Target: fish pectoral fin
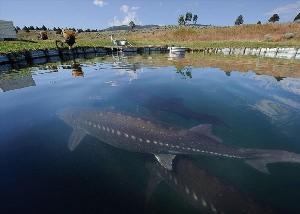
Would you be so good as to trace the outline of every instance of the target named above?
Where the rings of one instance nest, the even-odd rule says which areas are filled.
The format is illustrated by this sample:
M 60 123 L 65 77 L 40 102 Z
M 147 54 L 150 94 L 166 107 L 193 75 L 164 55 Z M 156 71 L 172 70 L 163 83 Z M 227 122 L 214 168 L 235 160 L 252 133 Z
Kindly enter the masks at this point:
M 266 174 L 270 174 L 269 169 L 268 171 L 267 165 L 268 161 L 266 161 L 259 159 L 252 159 L 254 160 L 249 159 L 251 160 L 246 160 L 245 163 L 259 171 Z
M 72 151 L 76 148 L 87 133 L 83 129 L 75 128 L 74 127 L 72 134 L 70 136 L 68 143 L 68 148 Z
M 160 162 L 159 163 L 167 169 L 170 170 L 172 170 L 172 162 L 176 155 L 168 154 L 155 154 L 156 159 Z
M 150 179 L 149 179 L 146 191 L 146 200 L 148 203 L 156 187 L 163 179 L 160 174 L 157 170 L 155 170 L 154 164 L 152 164 L 148 163 L 148 165 L 147 169 L 149 170 L 150 174 Z

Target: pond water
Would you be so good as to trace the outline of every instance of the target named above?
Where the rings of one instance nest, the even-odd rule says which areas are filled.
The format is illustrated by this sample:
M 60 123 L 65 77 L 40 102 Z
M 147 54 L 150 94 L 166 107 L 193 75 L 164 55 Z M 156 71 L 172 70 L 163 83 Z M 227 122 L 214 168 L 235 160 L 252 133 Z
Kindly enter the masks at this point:
M 0 144 L 0 181 L 1 213 L 213 213 L 298 213 L 300 209 L 299 199 L 300 185 L 300 87 L 299 62 L 284 60 L 214 56 L 207 56 L 187 53 L 183 58 L 160 54 L 127 56 L 103 56 L 91 59 L 78 59 L 74 62 L 53 63 L 9 72 L 3 71 L 0 75 L 0 111 L 1 115 Z M 191 133 L 190 129 L 200 124 L 212 124 L 213 135 L 223 140 L 223 144 L 213 137 L 212 138 L 220 148 L 210 155 L 207 151 L 197 154 L 181 154 L 186 152 L 172 152 L 177 154 L 172 164 L 173 170 L 168 170 L 159 163 L 153 154 L 153 148 L 148 153 L 142 144 L 147 144 L 146 139 L 138 143 L 138 133 L 125 133 L 124 142 L 124 146 L 112 146 L 105 136 L 117 137 L 117 131 L 136 125 L 145 118 L 157 125 L 153 132 L 163 132 L 158 129 L 166 126 L 180 127 L 180 132 Z M 254 149 L 263 149 L 265 154 L 283 162 L 267 164 L 268 174 L 250 166 L 244 158 L 237 158 L 233 155 L 222 155 L 222 145 Z M 111 112 L 111 121 L 106 123 L 117 125 L 103 127 L 96 122 L 100 114 L 98 110 Z M 169 143 L 175 150 L 178 145 L 187 150 L 187 142 L 179 139 Z M 80 107 L 78 115 L 71 115 L 74 110 L 68 107 Z M 290 152 L 274 154 L 268 150 L 282 150 Z M 73 130 L 83 131 L 86 135 L 71 134 Z M 80 115 L 85 127 L 75 122 Z M 135 145 L 134 149 L 125 145 L 129 140 Z M 176 129 L 169 128 L 170 133 L 176 135 Z M 204 133 L 196 133 L 196 137 L 203 137 Z M 79 113 L 83 108 L 87 115 Z M 99 134 L 93 134 L 99 128 Z M 158 144 L 159 140 L 150 143 Z M 194 144 L 189 144 L 192 150 Z M 126 118 L 129 113 L 131 119 Z

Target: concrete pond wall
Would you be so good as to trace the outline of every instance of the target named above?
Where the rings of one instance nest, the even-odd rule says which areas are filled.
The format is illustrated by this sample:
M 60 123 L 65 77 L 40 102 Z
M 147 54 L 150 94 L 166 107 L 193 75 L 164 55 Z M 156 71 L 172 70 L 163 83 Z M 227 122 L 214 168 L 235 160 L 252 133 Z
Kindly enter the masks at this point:
M 300 59 L 300 49 L 296 48 L 224 48 L 222 49 L 217 49 L 216 48 L 215 53 L 219 54 L 230 55 L 249 55 L 263 57 L 279 58 L 292 59 Z
M 158 53 L 165 53 L 169 50 L 165 47 L 76 47 L 72 49 L 62 49 L 28 50 L 22 51 L 15 53 L 0 54 L 0 71 L 3 71 L 13 69 L 17 69 L 44 63 L 62 61 L 73 60 L 77 58 L 90 58 L 100 56 L 109 55 L 121 51 L 135 53 L 143 53 L 147 54 Z
M 162 47 L 78 47 L 71 49 L 57 49 L 35 50 L 27 50 L 14 53 L 0 54 L 0 71 L 20 68 L 49 62 L 53 62 L 69 60 L 82 57 L 93 57 L 106 55 L 111 54 L 115 52 L 121 51 L 142 53 L 146 54 L 159 53 L 168 53 L 169 51 L 167 45 Z M 300 59 L 300 48 L 232 48 L 222 48 L 220 49 L 187 49 L 188 52 L 196 52 L 211 53 L 229 55 L 249 55 L 261 57 L 283 58 L 288 59 Z

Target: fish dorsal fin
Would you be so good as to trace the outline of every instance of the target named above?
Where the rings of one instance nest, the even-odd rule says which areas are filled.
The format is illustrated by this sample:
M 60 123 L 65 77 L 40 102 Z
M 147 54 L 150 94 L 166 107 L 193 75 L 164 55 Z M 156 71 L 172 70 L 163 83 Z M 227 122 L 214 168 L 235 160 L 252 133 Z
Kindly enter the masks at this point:
M 197 137 L 197 134 L 200 138 L 202 134 L 203 137 L 203 135 L 213 139 L 219 142 L 223 142 L 223 140 L 219 138 L 212 133 L 212 124 L 201 124 L 196 126 L 195 126 L 190 129 L 189 128 L 189 132 L 195 134 Z
M 72 151 L 76 148 L 87 133 L 83 129 L 75 128 L 70 136 L 68 143 L 68 148 Z
M 193 132 L 206 135 L 208 134 L 212 134 L 212 124 L 201 124 L 196 126 L 195 126 L 190 129 L 189 130 Z
M 159 163 L 167 169 L 170 170 L 172 170 L 172 162 L 176 155 L 170 154 L 155 154 L 156 159 L 160 162 Z

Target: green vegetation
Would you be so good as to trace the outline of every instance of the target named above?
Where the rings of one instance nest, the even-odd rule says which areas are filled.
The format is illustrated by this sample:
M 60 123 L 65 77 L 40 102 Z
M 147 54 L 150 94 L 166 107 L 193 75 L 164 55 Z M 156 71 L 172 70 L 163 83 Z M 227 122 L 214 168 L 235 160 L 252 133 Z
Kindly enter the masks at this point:
M 282 36 L 286 39 L 290 39 L 294 37 L 294 34 L 292 33 L 286 33 Z
M 274 23 L 277 21 L 279 21 L 280 18 L 278 14 L 273 14 L 273 16 L 267 21 Z
M 300 13 L 298 13 L 296 17 L 294 19 L 295 22 L 300 20 Z
M 193 15 L 191 12 L 187 12 L 185 16 L 184 15 L 180 15 L 178 19 L 178 24 L 181 25 L 186 25 L 189 23 L 187 22 L 193 21 L 194 25 L 195 24 L 197 23 L 198 17 L 197 15 Z
M 132 20 L 131 22 L 130 20 L 129 25 L 131 29 L 132 31 L 136 25 L 135 24 Z
M 240 25 L 229 27 L 201 27 L 197 25 L 177 26 L 164 26 L 160 27 L 156 26 L 151 28 L 143 29 L 126 30 L 85 32 L 77 32 L 75 47 L 82 47 L 87 46 L 92 47 L 111 46 L 110 34 L 114 34 L 116 39 L 121 39 L 125 38 L 134 46 L 161 46 L 170 45 L 183 46 L 196 49 L 233 47 L 247 47 L 251 48 L 264 47 L 293 47 L 300 48 L 300 32 L 299 23 L 295 22 L 289 23 L 280 23 L 258 24 Z M 18 35 L 19 41 L 0 41 L 0 53 L 14 52 L 31 49 L 47 49 L 56 48 L 55 44 L 55 40 L 62 39 L 62 37 L 54 31 L 48 31 L 49 40 L 42 40 L 36 39 L 40 30 L 30 30 L 27 32 L 24 30 L 19 30 Z
M 239 25 L 243 24 L 244 20 L 243 21 L 243 16 L 241 15 L 239 15 L 235 22 L 235 25 Z
M 198 17 L 199 16 L 195 15 L 193 17 L 193 23 L 196 24 L 198 19 Z

